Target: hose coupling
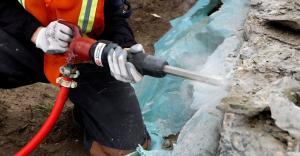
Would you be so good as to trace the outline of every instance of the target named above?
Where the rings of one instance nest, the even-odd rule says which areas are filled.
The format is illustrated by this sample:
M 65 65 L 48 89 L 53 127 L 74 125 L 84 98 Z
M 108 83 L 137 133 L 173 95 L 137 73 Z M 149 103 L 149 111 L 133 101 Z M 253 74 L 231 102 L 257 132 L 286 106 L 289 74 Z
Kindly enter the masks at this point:
M 77 82 L 76 82 L 71 79 L 67 79 L 63 77 L 59 77 L 56 79 L 56 83 L 60 85 L 61 86 L 68 88 L 76 88 L 77 86 Z
M 71 65 L 66 65 L 68 66 L 64 66 L 60 67 L 60 72 L 62 75 L 62 77 L 58 77 L 55 82 L 61 86 L 68 88 L 76 88 L 77 86 L 77 82 L 71 79 L 78 78 L 80 74 L 78 70 L 73 66 Z

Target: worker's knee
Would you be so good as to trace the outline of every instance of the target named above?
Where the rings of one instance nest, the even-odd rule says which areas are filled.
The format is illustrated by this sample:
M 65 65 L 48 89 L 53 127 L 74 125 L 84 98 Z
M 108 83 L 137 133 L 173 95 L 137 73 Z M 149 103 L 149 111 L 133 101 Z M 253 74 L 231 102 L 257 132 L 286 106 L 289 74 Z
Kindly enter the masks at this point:
M 100 144 L 95 141 L 93 141 L 92 144 L 90 151 L 89 151 L 91 156 L 123 156 L 131 153 L 135 151 L 135 149 L 129 150 L 122 150 L 109 147 L 105 146 Z M 149 149 L 151 144 L 151 140 L 149 139 L 147 139 L 143 145 L 144 150 L 145 149 Z
M 134 151 L 135 150 L 122 150 L 108 147 L 100 144 L 94 141 L 92 144 L 90 151 L 90 155 L 93 156 L 123 156 L 130 153 Z

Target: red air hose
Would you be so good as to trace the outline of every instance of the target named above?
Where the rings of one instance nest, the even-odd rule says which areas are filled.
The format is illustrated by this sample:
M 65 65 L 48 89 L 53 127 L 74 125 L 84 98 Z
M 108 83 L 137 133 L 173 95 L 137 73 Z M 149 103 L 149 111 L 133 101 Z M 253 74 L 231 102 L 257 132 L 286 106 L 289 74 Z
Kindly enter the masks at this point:
M 58 118 L 61 113 L 65 103 L 68 97 L 69 92 L 69 88 L 63 87 L 61 87 L 59 93 L 58 93 L 56 101 L 52 110 L 49 116 L 41 128 L 35 136 L 22 148 L 19 152 L 14 155 L 17 156 L 26 156 L 30 154 L 33 150 L 37 148 L 37 147 L 45 137 L 46 137 L 53 127 Z
M 59 83 L 61 86 L 59 93 L 58 93 L 56 101 L 49 116 L 41 128 L 35 136 L 18 152 L 14 155 L 17 156 L 26 156 L 30 154 L 33 150 L 37 148 L 37 147 L 48 134 L 50 132 L 61 113 L 65 103 L 68 97 L 69 92 L 69 88 L 63 86 L 62 83 Z M 81 31 L 78 26 L 75 25 L 71 23 L 64 21 L 58 21 L 61 23 L 68 26 L 69 27 L 73 30 L 73 39 L 75 39 L 81 37 Z M 66 76 L 62 78 L 64 79 L 63 80 L 68 82 L 72 82 L 72 80 L 70 76 Z M 73 88 L 71 84 L 69 87 Z M 68 62 L 69 63 L 73 61 Z

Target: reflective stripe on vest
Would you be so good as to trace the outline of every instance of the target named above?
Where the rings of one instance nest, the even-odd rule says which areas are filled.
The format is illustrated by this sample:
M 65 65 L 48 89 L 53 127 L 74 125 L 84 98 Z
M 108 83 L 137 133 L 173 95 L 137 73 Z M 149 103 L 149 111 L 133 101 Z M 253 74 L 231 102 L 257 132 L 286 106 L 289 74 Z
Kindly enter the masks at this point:
M 82 0 L 82 4 L 79 18 L 78 19 L 78 23 L 77 23 L 80 28 L 81 28 L 83 33 L 86 34 L 91 32 L 94 24 L 97 8 L 98 0 Z M 21 5 L 25 8 L 25 0 L 18 0 Z
M 96 13 L 97 8 L 98 0 L 82 0 L 82 6 L 80 14 L 78 21 L 78 25 L 82 30 L 83 33 L 87 33 L 91 32 L 93 27 Z

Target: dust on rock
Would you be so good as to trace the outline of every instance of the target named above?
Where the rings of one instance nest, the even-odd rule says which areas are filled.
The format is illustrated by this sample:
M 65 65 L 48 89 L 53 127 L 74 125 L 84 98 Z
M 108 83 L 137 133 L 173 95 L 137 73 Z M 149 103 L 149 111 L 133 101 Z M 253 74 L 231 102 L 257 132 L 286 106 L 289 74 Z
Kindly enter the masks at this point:
M 0 92 L 0 155 L 12 155 L 18 150 L 34 135 L 46 118 L 54 102 L 57 91 L 57 88 L 47 84 L 38 83 L 36 84 L 8 90 L 2 88 Z M 130 0 L 133 10 L 133 15 L 131 16 L 130 23 L 136 37 L 137 41 L 143 44 L 147 52 L 154 53 L 153 43 L 158 40 L 170 27 L 169 20 L 181 15 L 192 6 L 195 0 L 177 0 L 173 1 L 165 0 L 149 0 L 145 1 L 135 0 Z M 67 106 L 64 110 L 52 132 L 33 154 L 34 155 L 64 155 L 81 156 L 86 154 L 83 148 L 81 132 L 73 126 L 71 115 L 72 104 L 68 101 Z M 160 18 L 155 17 L 150 14 L 157 14 L 163 18 Z M 6 45 L 0 44 L 1 47 Z
M 225 111 L 225 117 L 221 134 L 222 137 L 220 141 L 219 150 L 219 155 L 297 155 L 299 143 L 299 134 L 298 122 L 300 119 L 298 116 L 300 110 L 297 105 L 299 99 L 297 95 L 300 88 L 300 84 L 296 78 L 300 70 L 300 52 L 298 47 L 300 46 L 299 21 L 299 2 L 295 0 L 280 1 L 274 0 L 251 0 L 251 9 L 247 20 L 244 27 L 245 30 L 244 43 L 240 51 L 240 59 L 235 69 L 234 76 L 234 85 L 228 97 L 224 98 L 219 108 Z M 235 145 L 233 138 L 237 139 L 241 145 Z M 246 121 L 256 118 L 250 122 Z

